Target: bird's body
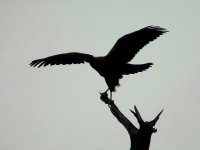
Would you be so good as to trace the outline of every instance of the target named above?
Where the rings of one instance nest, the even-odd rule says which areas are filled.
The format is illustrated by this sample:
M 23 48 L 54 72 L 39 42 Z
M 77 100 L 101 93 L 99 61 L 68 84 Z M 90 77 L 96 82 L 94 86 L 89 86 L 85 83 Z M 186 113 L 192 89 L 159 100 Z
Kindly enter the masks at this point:
M 120 80 L 123 76 L 124 75 L 133 74 L 144 70 L 149 68 L 149 67 L 153 64 L 151 63 L 136 65 L 125 63 L 116 62 L 105 58 L 106 57 L 94 57 L 94 60 L 90 62 L 90 65 L 103 77 L 104 77 L 109 89 L 111 92 L 115 91 L 115 87 L 120 85 L 119 82 L 119 78 Z
M 109 89 L 111 93 L 114 91 L 116 86 L 119 86 L 119 81 L 123 76 L 124 75 L 133 74 L 139 72 L 141 72 L 151 67 L 152 63 L 138 64 L 137 65 L 127 63 L 136 55 L 139 50 L 151 41 L 152 41 L 167 31 L 163 28 L 156 26 L 149 26 L 134 32 L 128 34 L 124 36 L 119 39 L 118 40 L 111 50 L 106 56 L 98 57 L 94 57 L 93 55 L 74 52 L 56 55 L 40 59 L 35 60 L 30 63 L 30 65 L 34 67 L 36 66 L 41 67 L 41 66 L 54 65 L 58 65 L 63 64 L 61 65 L 70 64 L 78 64 L 86 62 L 88 62 L 91 66 L 93 68 L 103 77 L 104 77 Z

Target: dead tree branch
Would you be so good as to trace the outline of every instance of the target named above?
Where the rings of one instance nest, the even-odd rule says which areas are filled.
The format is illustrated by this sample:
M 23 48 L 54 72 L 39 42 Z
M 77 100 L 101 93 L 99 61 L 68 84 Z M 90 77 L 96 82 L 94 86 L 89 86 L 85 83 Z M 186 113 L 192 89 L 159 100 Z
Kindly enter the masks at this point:
M 125 127 L 129 134 L 131 141 L 131 146 L 130 150 L 149 150 L 151 137 L 152 133 L 154 133 L 158 130 L 154 128 L 154 127 L 160 116 L 163 111 L 163 110 L 151 121 L 144 121 L 141 116 L 136 106 L 134 106 L 134 112 L 133 110 L 129 110 L 133 113 L 137 120 L 139 124 L 139 129 L 134 126 L 121 112 L 115 104 L 114 101 L 109 99 L 107 93 L 100 93 L 101 96 L 100 97 L 103 102 L 109 106 L 111 112 L 124 127 Z

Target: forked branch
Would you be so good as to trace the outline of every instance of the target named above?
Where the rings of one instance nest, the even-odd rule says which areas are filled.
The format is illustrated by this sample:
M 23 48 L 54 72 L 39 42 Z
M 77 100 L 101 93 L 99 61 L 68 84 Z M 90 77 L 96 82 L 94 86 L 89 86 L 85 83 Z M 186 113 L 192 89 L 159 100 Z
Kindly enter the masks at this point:
M 134 126 L 121 112 L 115 104 L 114 101 L 109 99 L 107 93 L 100 93 L 100 97 L 103 102 L 109 106 L 110 110 L 112 113 L 123 126 L 125 127 L 129 134 L 131 141 L 131 146 L 130 150 L 149 150 L 150 142 L 152 133 L 154 133 L 158 130 L 154 128 L 154 127 L 160 116 L 163 111 L 163 110 L 151 121 L 144 121 L 141 116 L 136 106 L 134 106 L 134 112 L 133 110 L 129 110 L 133 113 L 137 120 L 139 124 L 139 129 Z

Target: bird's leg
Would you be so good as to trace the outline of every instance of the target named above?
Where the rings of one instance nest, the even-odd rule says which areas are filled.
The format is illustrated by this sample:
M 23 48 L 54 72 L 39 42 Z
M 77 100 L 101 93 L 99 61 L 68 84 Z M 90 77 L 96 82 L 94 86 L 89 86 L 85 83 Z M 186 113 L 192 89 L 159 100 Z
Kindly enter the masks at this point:
M 103 94 L 104 95 L 108 95 L 107 92 L 109 89 L 106 90 L 106 91 L 102 93 L 100 92 L 98 92 L 102 95 Z
M 110 100 L 112 100 L 112 91 L 110 91 Z
M 106 91 L 102 93 L 100 91 L 101 94 L 108 95 L 107 93 L 109 89 L 106 90 Z
M 110 91 L 110 100 L 112 100 L 112 91 Z M 101 94 L 107 94 L 107 93 L 109 89 L 109 88 L 104 92 Z
M 110 89 L 110 100 L 112 100 L 112 91 Z M 106 94 L 107 92 L 109 89 L 109 88 L 105 91 Z
M 109 89 L 108 87 L 108 89 L 103 93 L 107 93 Z

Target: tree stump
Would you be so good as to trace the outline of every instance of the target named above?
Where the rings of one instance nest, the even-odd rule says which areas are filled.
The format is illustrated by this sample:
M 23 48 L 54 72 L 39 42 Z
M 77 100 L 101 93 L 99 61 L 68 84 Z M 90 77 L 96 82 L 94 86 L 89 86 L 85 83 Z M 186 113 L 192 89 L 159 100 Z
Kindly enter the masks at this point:
M 108 94 L 106 92 L 104 93 L 100 93 L 100 98 L 103 102 L 109 106 L 110 110 L 112 113 L 123 126 L 125 127 L 129 134 L 131 142 L 131 146 L 130 150 L 149 150 L 151 137 L 152 133 L 154 133 L 158 130 L 155 128 L 154 127 L 160 116 L 163 111 L 163 110 L 151 121 L 144 121 L 141 116 L 136 106 L 134 106 L 134 112 L 133 110 L 129 110 L 133 113 L 137 120 L 139 124 L 139 129 L 134 126 L 121 112 L 115 104 L 114 101 L 108 98 Z

